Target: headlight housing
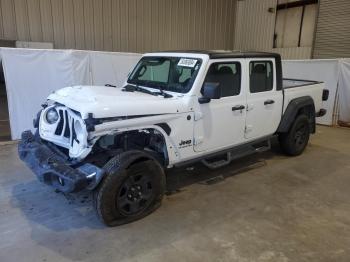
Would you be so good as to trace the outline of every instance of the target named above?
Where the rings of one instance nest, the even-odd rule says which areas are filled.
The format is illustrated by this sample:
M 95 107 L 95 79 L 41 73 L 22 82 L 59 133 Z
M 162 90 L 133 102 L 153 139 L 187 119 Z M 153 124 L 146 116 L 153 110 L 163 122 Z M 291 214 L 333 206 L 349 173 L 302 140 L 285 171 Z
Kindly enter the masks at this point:
M 59 115 L 56 109 L 54 108 L 49 109 L 46 113 L 46 120 L 49 124 L 53 124 L 57 122 L 59 118 Z

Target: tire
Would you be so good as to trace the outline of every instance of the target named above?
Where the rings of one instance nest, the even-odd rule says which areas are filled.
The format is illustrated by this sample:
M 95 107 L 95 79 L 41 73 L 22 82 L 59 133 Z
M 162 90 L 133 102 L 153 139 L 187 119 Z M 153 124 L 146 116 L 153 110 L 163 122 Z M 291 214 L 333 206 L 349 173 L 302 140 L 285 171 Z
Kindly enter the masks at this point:
M 162 167 L 155 159 L 141 159 L 141 162 L 135 162 L 128 165 L 123 165 L 123 159 L 130 163 L 130 156 L 132 159 L 133 154 L 128 154 L 123 157 L 118 156 L 109 161 L 105 166 L 106 174 L 99 186 L 94 190 L 93 199 L 95 209 L 100 220 L 107 226 L 116 226 L 129 223 L 141 219 L 154 211 L 160 206 L 165 190 L 165 175 Z
M 279 134 L 279 141 L 283 152 L 288 155 L 293 156 L 297 156 L 301 154 L 307 146 L 309 140 L 310 134 L 309 118 L 305 115 L 300 115 L 296 117 L 296 118 L 292 126 L 288 132 Z

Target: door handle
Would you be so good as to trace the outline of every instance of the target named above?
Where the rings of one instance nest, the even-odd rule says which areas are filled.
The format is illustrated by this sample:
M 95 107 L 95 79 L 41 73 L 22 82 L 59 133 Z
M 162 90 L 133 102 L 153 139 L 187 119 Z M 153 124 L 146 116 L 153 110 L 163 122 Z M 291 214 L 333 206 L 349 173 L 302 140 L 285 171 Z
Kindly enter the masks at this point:
M 232 111 L 242 110 L 246 108 L 245 107 L 244 105 L 237 105 L 233 107 L 232 106 Z
M 264 105 L 274 104 L 275 102 L 276 101 L 270 99 L 265 101 L 264 100 Z

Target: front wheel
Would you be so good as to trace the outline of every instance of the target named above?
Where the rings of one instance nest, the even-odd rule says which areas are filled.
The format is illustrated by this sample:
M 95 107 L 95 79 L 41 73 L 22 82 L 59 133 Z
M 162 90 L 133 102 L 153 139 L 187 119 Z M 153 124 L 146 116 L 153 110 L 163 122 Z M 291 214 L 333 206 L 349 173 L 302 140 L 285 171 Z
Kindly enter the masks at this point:
M 288 132 L 279 134 L 279 141 L 282 149 L 285 154 L 292 156 L 296 156 L 301 154 L 304 150 L 307 145 L 309 140 L 310 132 L 309 120 L 307 116 L 305 115 L 299 115 L 295 120 L 292 126 Z
M 159 207 L 165 190 L 165 177 L 164 172 L 159 163 L 154 160 L 147 160 L 135 163 L 125 168 L 117 161 L 111 160 L 106 166 L 106 176 L 98 187 L 94 192 L 94 207 L 101 221 L 108 226 L 115 226 L 129 223 L 142 218 L 149 214 Z

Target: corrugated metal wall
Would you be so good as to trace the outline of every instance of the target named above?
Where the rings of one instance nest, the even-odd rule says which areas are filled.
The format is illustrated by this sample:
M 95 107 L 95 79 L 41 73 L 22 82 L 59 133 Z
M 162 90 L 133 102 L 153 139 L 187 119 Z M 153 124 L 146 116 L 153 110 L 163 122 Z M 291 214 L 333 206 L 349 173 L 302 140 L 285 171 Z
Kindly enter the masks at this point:
M 268 12 L 269 8 L 275 8 L 277 5 L 277 0 L 241 0 L 237 2 L 236 28 L 235 30 L 234 49 L 241 50 L 270 51 L 280 53 L 283 59 L 310 59 L 312 47 L 273 48 L 273 43 L 275 23 L 275 18 L 276 14 L 273 12 Z
M 242 0 L 237 2 L 236 30 L 235 33 L 235 49 L 242 50 L 270 50 L 273 46 L 273 40 L 275 20 L 275 14 L 268 12 L 268 9 L 276 7 L 276 0 Z
M 56 48 L 68 48 L 97 50 L 143 52 L 148 51 L 170 49 L 232 49 L 233 45 L 236 0 L 104 0 L 0 0 L 0 38 L 4 39 L 41 42 L 53 42 Z
M 318 20 L 316 32 L 315 45 L 313 55 L 314 58 L 335 58 L 350 57 L 350 0 L 321 0 L 320 3 Z
M 284 59 L 292 60 L 295 59 L 311 59 L 312 47 L 290 47 L 288 48 L 274 48 L 270 50 L 273 52 L 279 53 L 282 57 Z

